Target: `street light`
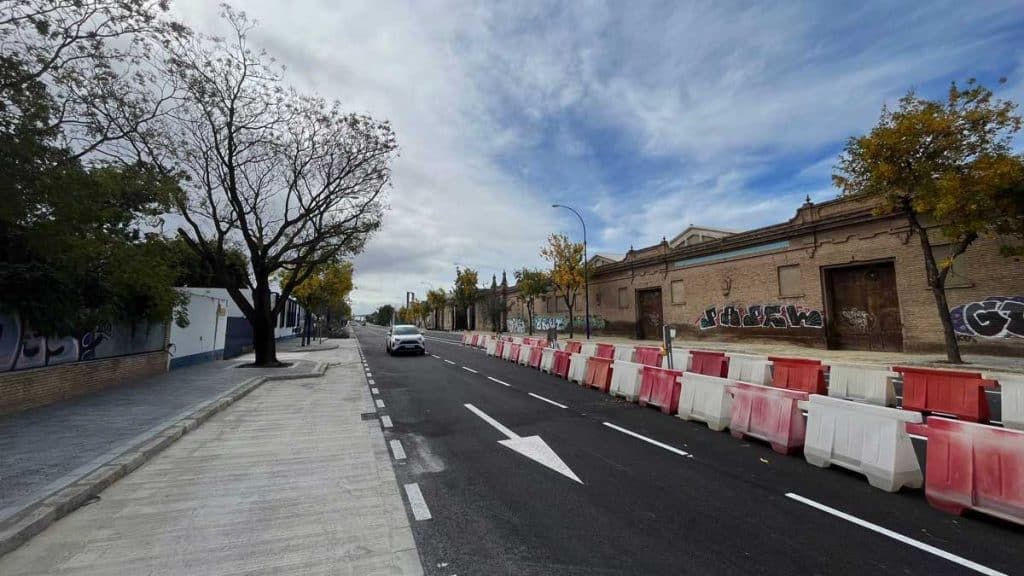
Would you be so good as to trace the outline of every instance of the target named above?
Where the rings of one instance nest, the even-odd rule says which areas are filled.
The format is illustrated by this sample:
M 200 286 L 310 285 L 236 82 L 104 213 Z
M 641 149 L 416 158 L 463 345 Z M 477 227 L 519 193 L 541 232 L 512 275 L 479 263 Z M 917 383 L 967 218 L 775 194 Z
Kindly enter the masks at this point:
M 568 206 L 559 204 L 553 204 L 552 208 L 564 208 L 571 211 L 577 216 L 581 223 L 583 230 L 584 260 L 585 288 L 585 328 L 586 338 L 589 340 L 591 336 L 589 308 L 589 265 L 587 253 L 587 238 L 585 221 L 578 211 Z M 572 323 L 572 317 L 568 321 Z

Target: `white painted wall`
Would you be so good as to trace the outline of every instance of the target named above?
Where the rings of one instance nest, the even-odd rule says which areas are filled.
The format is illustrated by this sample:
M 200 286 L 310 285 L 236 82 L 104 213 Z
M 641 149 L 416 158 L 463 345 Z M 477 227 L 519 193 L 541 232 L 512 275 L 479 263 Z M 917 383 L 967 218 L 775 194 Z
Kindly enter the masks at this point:
M 172 321 L 170 338 L 174 360 L 198 354 L 213 352 L 224 349 L 226 325 L 229 309 L 227 300 L 203 293 L 203 289 L 177 288 L 189 294 L 190 299 L 188 307 L 189 325 L 183 329 Z
M 187 290 L 192 294 L 198 294 L 220 299 L 226 303 L 227 309 L 227 316 L 240 318 L 244 316 L 241 310 L 228 293 L 226 289 L 220 288 L 194 288 L 190 287 L 181 289 Z M 295 329 L 301 327 L 304 313 L 302 307 L 295 302 L 293 305 L 297 307 L 295 326 L 280 326 L 279 320 L 275 327 L 275 338 L 280 338 L 293 336 L 296 334 Z M 275 294 L 272 295 L 272 304 L 276 304 L 278 296 Z M 247 291 L 242 292 L 251 303 L 251 297 Z M 223 348 L 223 341 L 220 347 Z M 287 325 L 287 316 L 285 322 Z

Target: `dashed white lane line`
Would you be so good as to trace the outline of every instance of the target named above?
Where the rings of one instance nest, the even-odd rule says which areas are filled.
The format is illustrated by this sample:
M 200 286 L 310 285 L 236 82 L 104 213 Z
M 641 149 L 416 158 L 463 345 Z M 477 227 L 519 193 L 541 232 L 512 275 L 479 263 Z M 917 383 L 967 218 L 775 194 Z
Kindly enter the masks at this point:
M 368 379 L 368 384 L 372 386 L 373 385 L 375 385 L 375 383 L 374 379 L 370 378 L 372 379 Z
M 901 542 L 983 574 L 991 576 L 1006 576 L 1005 573 L 1000 572 L 911 538 L 817 502 L 793 493 L 786 493 L 786 497 L 802 503 L 857 525 Z
M 444 360 L 444 361 L 449 364 L 453 364 L 452 365 L 456 364 L 455 362 L 447 359 Z
M 371 393 L 374 395 L 379 395 L 380 393 L 379 389 L 375 387 L 373 388 L 371 388 Z
M 391 418 L 387 415 L 383 415 L 385 416 L 381 416 L 381 423 L 384 428 L 392 428 L 393 424 Z
M 394 460 L 406 460 L 406 454 L 400 440 L 396 439 L 392 439 L 389 443 L 393 456 Z
M 530 392 L 529 391 L 528 395 L 548 403 L 563 409 L 567 409 L 567 406 L 554 401 L 537 394 Z
M 487 378 L 490 380 L 510 388 L 510 384 L 507 383 L 501 380 L 488 376 Z
M 476 370 L 469 368 L 465 366 L 461 366 L 462 369 L 475 374 L 479 373 Z
M 682 456 L 691 456 L 686 452 L 636 433 L 624 428 L 615 425 L 608 422 L 603 422 L 603 425 L 610 428 L 636 438 L 653 445 Z
M 441 358 L 437 355 L 433 354 L 431 354 L 432 357 L 436 359 L 440 359 Z
M 431 514 L 419 487 L 416 483 L 404 484 L 404 486 L 414 518 L 419 521 L 428 520 L 432 518 Z
M 367 378 L 368 378 L 372 377 L 372 373 L 368 371 L 366 373 Z
M 383 400 L 381 399 L 376 399 L 375 402 L 377 408 L 385 408 L 385 404 Z

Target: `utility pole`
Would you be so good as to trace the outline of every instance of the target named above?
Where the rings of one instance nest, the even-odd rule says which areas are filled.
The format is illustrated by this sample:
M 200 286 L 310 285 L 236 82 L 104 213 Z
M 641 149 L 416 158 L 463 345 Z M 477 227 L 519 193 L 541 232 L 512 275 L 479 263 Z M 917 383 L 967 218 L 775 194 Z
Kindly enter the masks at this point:
M 585 221 L 581 215 L 574 209 L 568 206 L 559 204 L 553 204 L 552 208 L 564 208 L 569 210 L 575 214 L 580 221 L 583 229 L 584 263 L 585 289 L 585 328 L 586 338 L 589 340 L 591 336 L 589 306 L 589 265 L 587 251 L 587 237 Z M 570 324 L 574 320 L 569 317 Z

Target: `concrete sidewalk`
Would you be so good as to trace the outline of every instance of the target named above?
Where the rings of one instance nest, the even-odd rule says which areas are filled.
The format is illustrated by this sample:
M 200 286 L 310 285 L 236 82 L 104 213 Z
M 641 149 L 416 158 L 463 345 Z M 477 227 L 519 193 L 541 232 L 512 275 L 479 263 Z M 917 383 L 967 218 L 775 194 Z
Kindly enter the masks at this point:
M 418 574 L 423 573 L 378 419 L 363 420 L 360 415 L 376 411 L 359 361 L 356 340 L 341 340 L 339 349 L 310 353 L 309 358 L 331 365 L 325 377 L 269 382 L 214 417 L 102 493 L 100 500 L 71 514 L 0 560 L 0 572 L 7 576 L 22 574 L 253 574 L 285 573 L 318 574 Z
M 322 373 L 327 366 L 302 354 L 291 354 L 289 368 L 261 369 L 237 366 L 253 361 L 251 357 L 240 357 L 225 361 L 211 362 L 176 370 L 137 382 L 14 414 L 0 418 L 0 555 L 72 509 L 96 492 L 231 402 L 243 396 L 266 378 L 290 378 Z

